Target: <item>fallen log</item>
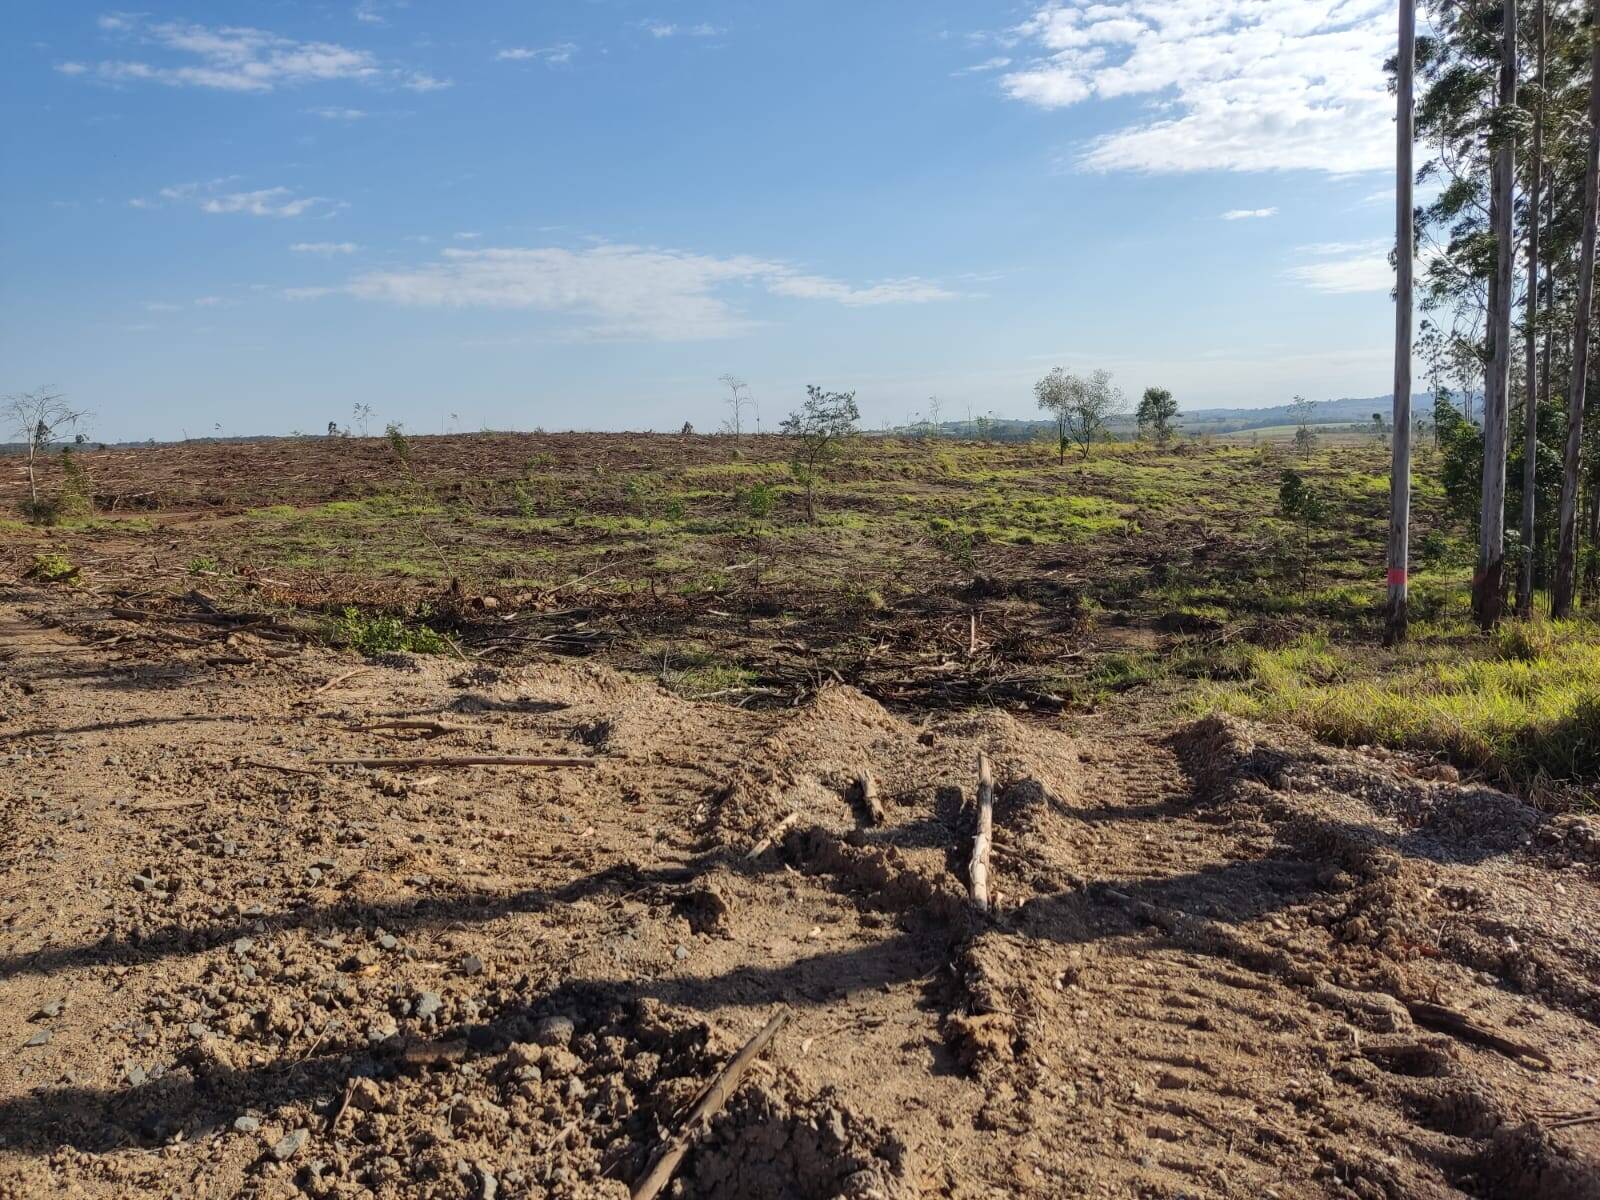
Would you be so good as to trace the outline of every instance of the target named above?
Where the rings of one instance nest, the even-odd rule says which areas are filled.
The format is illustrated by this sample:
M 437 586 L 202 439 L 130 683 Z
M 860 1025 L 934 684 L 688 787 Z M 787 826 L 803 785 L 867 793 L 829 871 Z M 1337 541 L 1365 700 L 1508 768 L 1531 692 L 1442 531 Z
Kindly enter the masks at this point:
M 498 766 L 515 767 L 557 767 L 594 768 L 603 760 L 584 756 L 445 756 L 441 757 L 403 757 L 327 758 L 310 760 L 314 765 L 331 766 L 354 766 L 370 768 L 408 769 L 436 767 Z
M 651 1166 L 631 1191 L 631 1200 L 653 1200 L 670 1181 L 695 1137 L 727 1102 L 750 1067 L 788 1020 L 788 1010 L 779 1010 L 720 1072 L 675 1136 L 663 1146 Z
M 993 812 L 993 784 L 991 763 L 987 755 L 980 751 L 978 755 L 978 817 L 969 869 L 970 898 L 981 912 L 989 909 L 989 859 L 992 840 Z

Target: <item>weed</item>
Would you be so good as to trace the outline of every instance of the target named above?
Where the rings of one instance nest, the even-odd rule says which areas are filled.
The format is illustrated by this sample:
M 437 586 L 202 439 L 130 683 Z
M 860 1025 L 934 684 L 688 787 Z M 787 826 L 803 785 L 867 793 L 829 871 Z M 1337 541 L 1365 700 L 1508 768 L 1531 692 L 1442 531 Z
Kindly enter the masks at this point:
M 26 578 L 48 583 L 59 582 L 75 582 L 80 572 L 80 568 L 69 560 L 64 554 L 54 551 L 48 551 L 35 554 L 30 568 L 25 574 Z
M 409 624 L 397 616 L 381 613 L 365 613 L 353 606 L 346 606 L 332 621 L 327 635 L 330 642 L 368 655 L 389 652 L 428 654 L 444 653 L 448 648 L 448 643 L 442 635 L 424 624 Z
M 187 569 L 189 573 L 196 575 L 217 573 L 221 568 L 219 562 L 214 558 L 208 555 L 198 555 L 191 560 Z

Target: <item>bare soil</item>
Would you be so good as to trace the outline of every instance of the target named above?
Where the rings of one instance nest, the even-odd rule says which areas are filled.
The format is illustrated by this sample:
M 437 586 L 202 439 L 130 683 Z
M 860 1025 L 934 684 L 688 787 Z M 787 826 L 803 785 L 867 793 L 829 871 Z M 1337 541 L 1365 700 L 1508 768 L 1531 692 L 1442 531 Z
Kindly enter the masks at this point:
M 623 1197 L 723 1064 L 779 1009 L 791 1018 L 728 1105 L 694 1142 L 667 1195 L 708 1199 L 927 1196 L 1600 1197 L 1600 1061 L 1600 822 L 1546 814 L 1418 758 L 1319 747 L 1292 734 L 1207 719 L 1175 728 L 1063 722 L 990 709 L 909 716 L 838 684 L 793 707 L 754 710 L 686 699 L 596 662 L 560 658 L 496 668 L 441 657 L 364 660 L 247 628 L 213 640 L 117 619 L 92 591 L 18 585 L 0 590 L 0 1045 L 0 1196 Z M 992 912 L 975 911 L 965 884 L 979 750 L 997 770 Z M 319 758 L 452 754 L 593 756 L 594 768 L 370 769 L 322 765 Z M 869 825 L 853 789 L 860 770 L 877 778 L 887 821 Z M 422 719 L 440 729 L 361 729 L 381 721 Z M 798 816 L 763 854 L 749 852 L 791 812 Z

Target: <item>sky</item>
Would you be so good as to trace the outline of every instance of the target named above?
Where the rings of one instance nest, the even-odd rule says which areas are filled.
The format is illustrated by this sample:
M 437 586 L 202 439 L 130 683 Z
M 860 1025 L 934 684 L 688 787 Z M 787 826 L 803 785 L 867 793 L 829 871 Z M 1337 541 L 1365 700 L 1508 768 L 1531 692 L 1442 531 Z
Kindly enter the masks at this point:
M 412 430 L 714 428 L 727 416 L 720 376 L 745 378 L 769 430 L 815 385 L 855 392 L 868 424 L 927 416 L 1030 415 L 1032 382 L 1052 367 L 1110 370 L 1129 398 L 1160 384 L 1187 409 L 1388 393 L 1392 371 L 1393 106 L 1381 67 L 1396 38 L 1389 0 L 1069 0 L 1012 4 L 946 0 L 335 0 L 147 1 L 135 12 L 68 0 L 10 0 L 0 68 L 0 393 L 52 384 L 93 415 L 97 440 L 323 431 L 370 404 L 372 431 L 393 420 Z

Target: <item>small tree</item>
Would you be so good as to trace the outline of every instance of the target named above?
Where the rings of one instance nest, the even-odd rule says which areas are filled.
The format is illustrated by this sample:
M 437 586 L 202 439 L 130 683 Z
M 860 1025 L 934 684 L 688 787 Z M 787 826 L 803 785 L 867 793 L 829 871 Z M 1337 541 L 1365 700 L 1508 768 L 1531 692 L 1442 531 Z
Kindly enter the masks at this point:
M 357 402 L 353 407 L 354 422 L 362 438 L 367 438 L 369 431 L 369 423 L 374 411 L 370 404 Z
M 860 415 L 853 392 L 826 392 L 814 385 L 807 385 L 807 398 L 801 407 L 782 422 L 781 433 L 792 440 L 791 471 L 804 488 L 806 517 L 809 522 L 816 522 L 815 487 L 823 467 L 837 457 L 843 442 L 855 434 Z
M 1309 561 L 1311 532 L 1326 518 L 1326 508 L 1321 495 L 1294 468 L 1284 468 L 1280 474 L 1279 511 L 1282 516 L 1299 524 L 1302 532 L 1301 559 L 1301 575 L 1305 574 L 1306 565 Z
M 68 406 L 61 392 L 46 385 L 33 392 L 21 393 L 7 397 L 0 411 L 7 426 L 25 447 L 30 513 L 36 513 L 40 506 L 36 474 L 38 457 L 89 414 L 84 410 L 75 410 Z
M 1170 390 L 1162 387 L 1149 387 L 1144 392 L 1138 407 L 1136 416 L 1141 437 L 1150 432 L 1159 446 L 1165 446 L 1170 439 L 1172 431 L 1172 423 L 1177 414 L 1178 408 Z
M 1309 457 L 1316 444 L 1316 435 L 1311 426 L 1315 410 L 1315 403 L 1297 394 L 1289 405 L 1291 415 L 1297 427 L 1294 437 L 1295 448 L 1302 458 Z
M 718 378 L 720 382 L 729 389 L 730 395 L 724 402 L 728 407 L 731 415 L 724 424 L 724 430 L 732 434 L 736 440 L 742 435 L 742 415 L 744 410 L 752 405 L 747 382 L 731 374 L 726 374 Z
M 1059 367 L 1055 367 L 1035 384 L 1034 391 L 1039 409 L 1051 414 L 1057 424 L 1058 463 L 1064 464 L 1068 443 L 1068 416 L 1075 388 L 1081 382 Z
M 1108 439 L 1108 422 L 1123 411 L 1122 394 L 1111 382 L 1111 374 L 1104 370 L 1096 370 L 1086 379 L 1078 379 L 1071 390 L 1072 398 L 1068 406 L 1066 427 L 1068 435 L 1079 447 L 1086 460 L 1095 442 Z

